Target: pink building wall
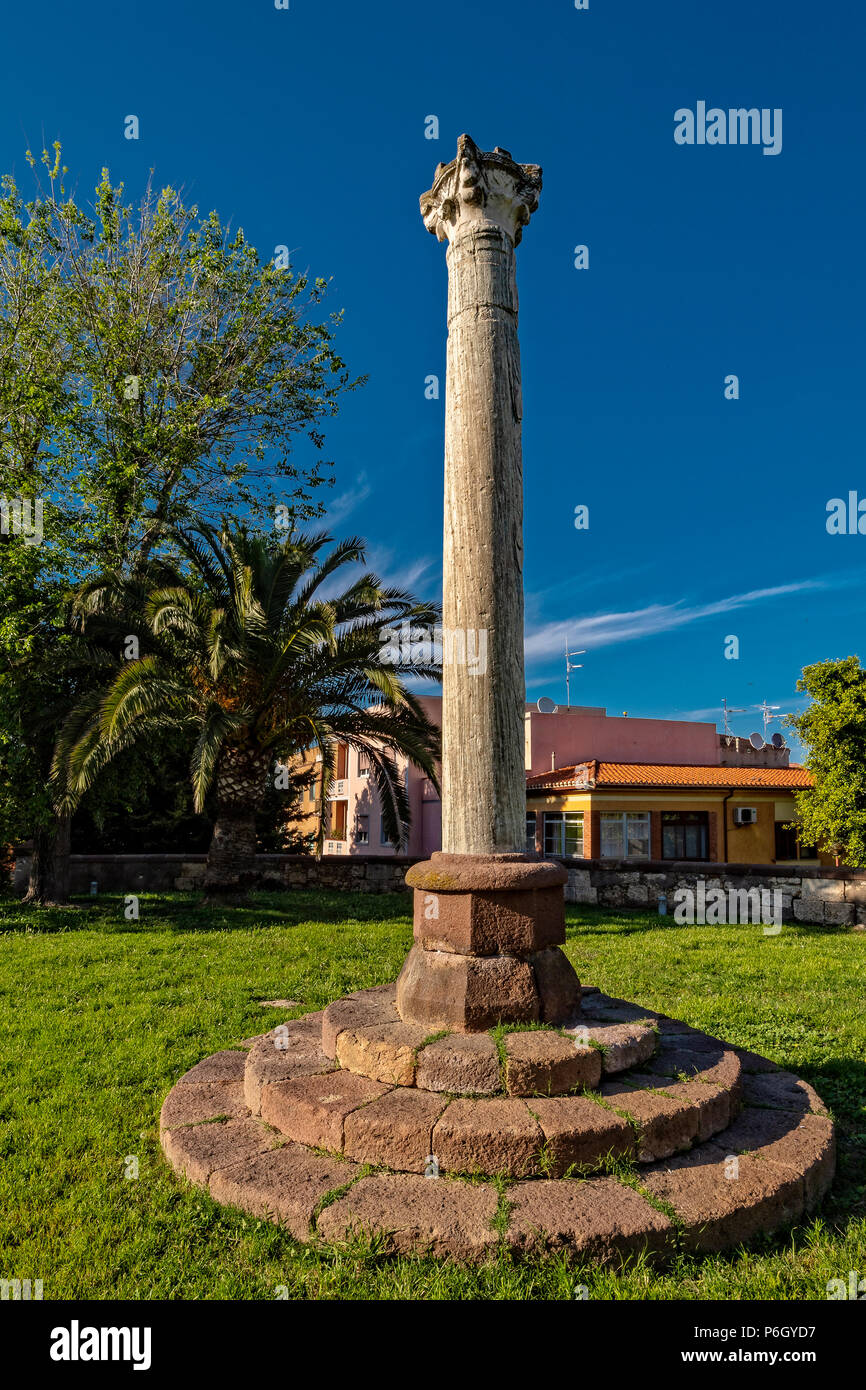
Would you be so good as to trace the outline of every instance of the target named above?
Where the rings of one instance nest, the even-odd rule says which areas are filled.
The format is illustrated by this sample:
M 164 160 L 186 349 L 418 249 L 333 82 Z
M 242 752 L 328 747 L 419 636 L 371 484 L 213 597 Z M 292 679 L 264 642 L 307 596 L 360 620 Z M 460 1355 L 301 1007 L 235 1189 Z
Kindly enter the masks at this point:
M 550 713 L 539 712 L 534 705 L 526 705 L 526 770 L 535 774 L 589 760 L 629 763 L 660 763 L 688 765 L 718 765 L 720 761 L 719 738 L 715 724 L 606 715 L 602 709 L 574 707 Z
M 326 839 L 324 852 L 328 854 L 375 855 L 393 855 L 397 852 L 391 844 L 382 844 L 380 836 L 381 806 L 373 778 L 359 772 L 358 752 L 349 749 L 347 776 L 332 785 L 332 800 L 343 799 L 347 800 L 347 839 L 343 842 Z M 441 847 L 441 802 L 434 785 L 420 769 L 398 756 L 397 763 L 406 778 L 411 816 L 410 837 L 407 852 L 410 856 L 425 857 Z M 441 724 L 441 697 L 424 696 L 419 701 L 432 723 Z M 366 817 L 369 841 L 361 844 L 354 838 L 359 817 Z
M 721 764 L 719 737 L 715 724 L 606 715 L 601 707 L 573 707 L 544 714 L 528 703 L 525 718 L 525 762 L 527 772 L 539 773 L 589 760 L 642 763 L 672 763 L 686 766 Z M 393 855 L 397 851 L 380 840 L 381 806 L 372 779 L 359 773 L 357 752 L 349 750 L 347 777 L 333 787 L 338 796 L 347 800 L 347 839 L 343 842 L 326 840 L 325 853 L 364 855 Z M 412 822 L 407 853 L 424 858 L 441 847 L 441 801 L 433 785 L 421 770 L 398 759 L 407 783 Z M 432 722 L 441 723 L 441 697 L 421 697 L 421 702 Z M 368 843 L 354 839 L 359 816 L 367 816 Z

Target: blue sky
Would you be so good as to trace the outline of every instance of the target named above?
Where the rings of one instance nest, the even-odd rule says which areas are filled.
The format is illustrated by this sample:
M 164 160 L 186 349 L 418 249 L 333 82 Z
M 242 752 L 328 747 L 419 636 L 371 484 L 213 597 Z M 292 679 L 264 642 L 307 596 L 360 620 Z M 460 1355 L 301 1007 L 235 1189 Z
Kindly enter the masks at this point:
M 564 700 L 564 638 L 588 651 L 572 681 L 572 701 L 648 716 L 716 718 L 721 705 L 801 707 L 793 686 L 804 663 L 862 652 L 866 536 L 827 535 L 828 499 L 866 493 L 864 458 L 864 14 L 843 0 L 737 0 L 724 6 L 597 0 L 578 12 L 571 0 L 440 0 L 434 5 L 394 0 L 295 0 L 282 12 L 269 0 L 90 0 L 86 8 L 50 1 L 4 18 L 6 61 L 0 103 L 1 168 L 23 171 L 23 148 L 59 138 L 80 194 L 92 188 L 103 164 L 137 196 L 149 171 L 244 230 L 266 259 L 287 243 L 297 264 L 335 279 L 330 305 L 346 309 L 339 344 L 352 372 L 370 376 L 328 431 L 328 454 L 337 461 L 331 513 L 335 534 L 361 533 L 378 570 L 431 598 L 441 591 L 443 400 L 425 400 L 425 377 L 445 374 L 445 251 L 423 228 L 417 206 L 438 161 L 452 159 L 460 132 L 544 167 L 542 200 L 517 253 L 524 383 L 525 559 L 528 694 Z M 760 147 L 676 145 L 673 112 L 697 105 L 782 109 L 782 153 L 765 157 Z M 759 714 L 736 715 L 736 732 L 761 727 Z M 139 116 L 140 140 L 123 139 L 126 115 Z M 589 530 L 574 529 L 575 505 L 590 507 Z M 575 245 L 589 246 L 589 270 L 574 269 Z M 740 399 L 724 399 L 725 376 L 739 376 Z M 425 140 L 426 116 L 438 116 L 440 139 Z M 727 636 L 739 637 L 739 660 L 724 659 Z

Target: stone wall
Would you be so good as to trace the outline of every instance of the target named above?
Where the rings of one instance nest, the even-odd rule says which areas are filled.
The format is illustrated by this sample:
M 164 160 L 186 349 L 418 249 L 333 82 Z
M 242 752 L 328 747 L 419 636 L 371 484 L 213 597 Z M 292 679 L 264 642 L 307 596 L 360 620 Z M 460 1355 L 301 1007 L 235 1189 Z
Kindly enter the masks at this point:
M 657 911 L 660 896 L 666 893 L 668 913 L 673 914 L 676 889 L 719 888 L 726 892 L 759 889 L 782 892 L 782 920 L 866 926 L 866 871 L 793 865 L 774 866 L 700 864 L 663 861 L 643 863 L 562 859 L 569 875 L 565 893 L 567 902 L 610 908 Z M 263 887 L 315 888 L 376 893 L 406 891 L 405 873 L 417 859 L 401 856 L 333 856 L 319 860 L 303 855 L 263 854 L 256 856 Z M 128 893 L 199 889 L 203 881 L 205 854 L 71 855 L 71 893 L 87 894 L 94 879 L 100 892 Z M 17 852 L 13 882 L 18 891 L 24 893 L 31 863 L 26 851 Z
M 569 902 L 621 909 L 658 910 L 660 895 L 666 895 L 668 914 L 674 913 L 676 889 L 686 888 L 696 892 L 701 881 L 707 891 L 717 887 L 725 892 L 761 889 L 781 892 L 782 920 L 832 924 L 866 925 L 866 871 L 815 866 L 785 865 L 702 864 L 663 861 L 642 863 L 639 867 L 632 862 L 562 860 L 570 873 L 564 894 Z
M 318 861 L 310 856 L 273 853 L 256 855 L 262 888 L 319 888 L 376 893 L 406 891 L 405 872 L 416 860 L 401 856 L 333 856 Z M 88 894 L 92 880 L 98 884 L 98 891 L 124 893 L 195 890 L 202 886 L 206 860 L 205 854 L 115 854 L 71 855 L 71 894 Z M 16 857 L 13 884 L 17 891 L 24 893 L 30 870 L 30 856 L 21 851 Z

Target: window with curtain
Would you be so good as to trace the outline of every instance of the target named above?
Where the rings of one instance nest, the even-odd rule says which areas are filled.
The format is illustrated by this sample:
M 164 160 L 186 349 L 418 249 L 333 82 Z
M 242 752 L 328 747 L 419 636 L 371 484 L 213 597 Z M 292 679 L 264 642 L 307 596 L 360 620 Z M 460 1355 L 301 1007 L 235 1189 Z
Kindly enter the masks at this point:
M 648 859 L 650 854 L 650 813 L 602 812 L 600 818 L 601 857 L 606 858 L 631 859 Z

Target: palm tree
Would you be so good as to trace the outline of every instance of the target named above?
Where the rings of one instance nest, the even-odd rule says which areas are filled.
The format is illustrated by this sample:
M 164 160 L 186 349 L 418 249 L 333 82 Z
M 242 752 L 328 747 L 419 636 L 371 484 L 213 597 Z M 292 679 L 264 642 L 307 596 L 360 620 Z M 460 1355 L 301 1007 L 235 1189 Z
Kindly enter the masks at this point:
M 136 634 L 139 650 L 121 663 L 108 688 L 81 701 L 66 721 L 58 738 L 53 773 L 58 802 L 72 809 L 111 758 L 138 741 L 180 730 L 192 735 L 191 778 L 196 810 L 202 811 L 207 793 L 214 791 L 216 813 L 205 878 L 206 892 L 225 892 L 253 881 L 256 820 L 274 761 L 286 763 L 301 750 L 317 747 L 323 761 L 322 807 L 326 805 L 338 741 L 366 753 L 381 802 L 385 831 L 397 846 L 406 846 L 410 807 L 394 754 L 404 754 L 435 782 L 439 734 L 404 681 L 408 677 L 439 679 L 440 668 L 418 663 L 404 648 L 383 647 L 382 631 L 406 624 L 431 628 L 438 620 L 438 610 L 364 572 L 331 597 L 343 566 L 364 562 L 364 542 L 352 537 L 319 556 L 332 539 L 326 534 L 265 536 L 224 520 L 219 530 L 202 521 L 183 529 L 164 527 L 180 563 L 162 557 L 153 583 L 112 573 L 88 585 L 77 602 L 84 632 L 114 623 L 117 633 Z M 321 852 L 323 827 L 320 815 L 318 847 Z

